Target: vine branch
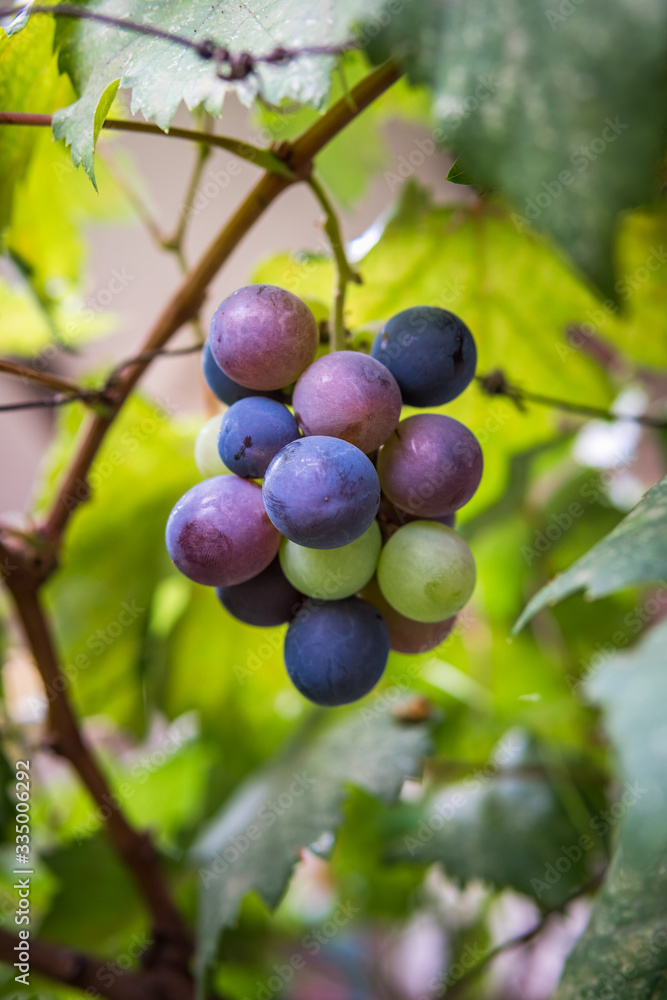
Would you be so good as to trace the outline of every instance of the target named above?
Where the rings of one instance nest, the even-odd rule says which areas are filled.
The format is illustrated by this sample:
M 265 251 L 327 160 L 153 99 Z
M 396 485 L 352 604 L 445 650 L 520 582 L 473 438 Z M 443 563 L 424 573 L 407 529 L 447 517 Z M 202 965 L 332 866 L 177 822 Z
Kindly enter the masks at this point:
M 24 381 L 33 382 L 62 393 L 80 396 L 87 391 L 70 379 L 46 372 L 41 372 L 16 362 L 0 359 L 0 372 L 19 378 Z
M 337 274 L 337 284 L 334 299 L 334 305 L 332 319 L 332 351 L 345 350 L 347 335 L 344 318 L 345 298 L 348 283 L 352 282 L 358 284 L 362 283 L 361 275 L 350 265 L 346 255 L 340 224 L 335 210 L 326 192 L 316 177 L 311 174 L 307 181 L 310 187 L 325 213 L 324 229 L 329 239 L 336 264 Z
M 3 570 L 7 586 L 12 596 L 31 651 L 43 681 L 49 703 L 49 741 L 54 751 L 69 760 L 96 803 L 104 808 L 108 835 L 149 907 L 156 936 L 168 943 L 173 952 L 170 964 L 187 970 L 192 947 L 190 932 L 172 901 L 161 871 L 156 853 L 148 836 L 137 832 L 128 824 L 106 779 L 82 736 L 67 695 L 68 682 L 60 668 L 51 632 L 35 586 L 52 568 L 49 554 L 45 553 L 28 568 L 18 560 L 14 571 Z M 3 540 L 2 546 L 12 567 L 13 538 L 9 536 Z
M 160 356 L 166 357 L 186 355 L 201 351 L 204 343 L 199 343 L 181 348 L 156 350 L 142 353 L 129 358 L 114 367 L 101 389 L 87 389 L 57 376 L 45 376 L 51 381 L 71 385 L 66 393 L 47 398 L 0 405 L 0 412 L 7 412 L 34 409 L 53 408 L 79 401 L 84 402 L 92 408 L 111 404 L 113 402 L 110 394 L 120 375 L 125 369 L 135 364 L 150 361 Z M 0 359 L 0 371 L 23 378 L 23 366 Z M 31 380 L 47 385 L 41 376 Z M 25 368 L 26 372 L 39 376 L 42 373 L 35 373 L 31 368 Z M 55 388 L 55 384 L 49 384 L 50 388 Z
M 525 411 L 525 402 L 530 402 L 572 413 L 593 417 L 611 422 L 622 421 L 635 423 L 655 429 L 667 429 L 667 419 L 644 415 L 618 414 L 603 408 L 581 403 L 563 400 L 525 390 L 509 382 L 502 370 L 497 369 L 486 375 L 475 376 L 484 392 L 489 395 L 501 395 L 511 399 L 520 411 Z
M 183 243 L 193 201 L 198 190 L 205 165 L 211 151 L 211 145 L 202 140 L 198 145 L 196 158 L 186 193 L 182 203 L 176 228 L 172 237 L 163 241 L 163 247 L 176 253 L 184 270 Z M 204 128 L 203 135 L 210 135 L 210 129 Z M 210 121 L 206 115 L 206 122 Z
M 284 161 L 270 149 L 264 149 L 243 141 L 201 130 L 172 127 L 165 131 L 154 123 L 121 119 L 106 118 L 102 129 L 150 134 L 164 137 L 177 138 L 222 148 L 257 167 L 292 177 L 292 173 Z M 48 114 L 6 111 L 0 111 L 0 125 L 7 125 L 37 127 L 51 127 L 53 116 Z

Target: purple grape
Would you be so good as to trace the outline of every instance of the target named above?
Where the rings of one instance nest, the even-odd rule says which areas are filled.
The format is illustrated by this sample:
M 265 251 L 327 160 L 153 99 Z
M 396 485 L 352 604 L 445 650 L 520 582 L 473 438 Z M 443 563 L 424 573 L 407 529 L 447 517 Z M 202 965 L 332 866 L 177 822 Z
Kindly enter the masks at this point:
M 424 518 L 418 515 L 411 514 L 394 505 L 382 494 L 377 517 L 385 542 L 399 527 L 416 520 L 425 519 L 432 520 L 450 527 L 454 528 L 456 521 L 456 514 L 454 513 L 435 518 Z
M 229 586 L 242 583 L 264 570 L 277 554 L 280 542 L 280 536 L 265 513 L 260 485 L 231 475 L 222 475 L 205 480 L 192 488 L 180 499 L 171 512 L 166 527 L 166 545 L 171 559 L 183 574 L 198 583 L 211 586 Z
M 457 510 L 470 500 L 477 488 L 482 477 L 483 459 L 481 449 L 476 438 L 464 425 L 450 417 L 438 414 L 419 414 L 403 420 L 380 451 L 377 464 L 378 473 L 383 491 L 392 503 L 421 519 L 440 518 Z
M 352 597 L 342 600 L 318 603 L 307 600 L 288 628 L 284 646 L 284 659 L 287 671 L 294 685 L 310 701 L 323 706 L 335 706 L 350 703 L 366 695 L 378 682 L 385 668 L 389 652 L 389 632 L 381 614 L 370 603 L 357 597 Z
M 397 652 L 408 654 L 422 653 L 438 647 L 449 635 L 456 621 L 456 615 L 443 621 L 431 623 L 417 622 L 401 614 L 392 607 L 383 596 L 377 583 L 378 578 L 374 577 L 362 590 L 360 596 L 371 603 L 382 615 L 388 627 L 390 636 L 390 648 Z
M 223 607 L 236 619 L 247 624 L 260 627 L 270 627 L 277 626 L 292 620 L 305 598 L 291 585 L 282 572 L 279 559 L 275 558 L 266 569 L 246 582 L 231 586 L 216 588 L 216 594 Z
M 212 318 L 209 337 L 213 357 L 226 375 L 243 386 L 263 391 L 278 389 L 295 381 L 313 359 L 318 345 L 318 328 L 313 314 L 299 298 L 286 290 L 270 285 L 251 285 L 238 290 L 222 302 Z
M 210 344 L 207 340 L 202 351 L 202 368 L 205 380 L 210 389 L 219 400 L 230 406 L 241 399 L 249 397 L 262 396 L 286 403 L 291 402 L 291 394 L 282 389 L 264 393 L 260 390 L 250 389 L 235 382 L 224 373 L 217 363 L 211 351 Z
M 218 442 L 218 448 L 221 460 L 228 469 L 239 476 L 262 479 L 271 460 L 285 445 L 299 437 L 299 429 L 294 417 L 283 404 L 263 397 L 252 397 L 240 400 L 232 405 L 222 418 Z
M 340 351 L 319 357 L 303 374 L 296 385 L 293 398 L 295 415 L 306 436 L 323 435 L 340 438 L 353 444 L 365 453 L 373 452 L 386 440 L 399 421 L 402 403 L 400 391 L 392 374 L 379 362 L 363 354 L 351 351 Z
M 377 473 L 367 456 L 353 445 L 334 437 L 315 436 L 298 439 L 285 446 L 273 459 L 266 472 L 263 484 L 264 503 L 271 521 L 284 536 L 300 545 L 318 549 L 330 549 L 348 544 L 363 534 L 374 520 L 379 505 L 380 491 Z
M 387 367 L 398 383 L 404 403 L 418 407 L 439 406 L 456 398 L 468 385 L 474 376 L 477 358 L 476 345 L 469 329 L 458 316 L 446 310 L 430 306 L 418 306 L 400 312 L 385 323 L 373 342 L 371 355 Z

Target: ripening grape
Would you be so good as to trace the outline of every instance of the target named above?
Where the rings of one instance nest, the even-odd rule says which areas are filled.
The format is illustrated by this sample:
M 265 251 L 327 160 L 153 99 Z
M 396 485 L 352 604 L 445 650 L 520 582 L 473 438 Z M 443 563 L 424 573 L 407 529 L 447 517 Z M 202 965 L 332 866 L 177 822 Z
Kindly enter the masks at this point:
M 286 539 L 282 543 L 279 555 L 281 566 L 286 577 L 298 590 L 310 597 L 326 600 L 339 600 L 356 594 L 372 577 L 376 568 L 381 546 L 381 534 L 377 521 L 373 521 L 368 528 L 359 538 L 344 546 L 325 550 L 304 547 Z
M 468 502 L 475 492 L 481 479 L 483 464 L 483 456 L 477 439 L 464 425 L 450 417 L 438 414 L 419 414 L 404 419 L 379 452 L 377 464 L 378 473 L 383 491 L 392 503 L 408 512 L 424 518 L 441 517 L 454 512 Z
M 350 597 L 343 600 L 319 603 L 307 600 L 288 627 L 284 647 L 284 660 L 290 679 L 303 695 L 316 704 L 326 706 L 342 705 L 357 700 L 369 692 L 379 680 L 385 668 L 389 651 L 389 632 L 381 614 L 369 603 L 357 597 Z
M 467 602 L 473 591 L 476 577 L 475 564 L 468 545 L 453 529 L 431 521 L 415 521 L 397 530 L 385 544 L 378 563 L 377 578 L 381 592 L 390 605 L 406 617 L 418 622 L 440 622 L 456 614 Z
M 382 615 L 388 627 L 390 636 L 390 648 L 397 652 L 408 654 L 422 653 L 436 648 L 449 636 L 456 621 L 456 615 L 441 621 L 424 623 L 407 618 L 390 605 L 381 592 L 375 577 L 361 591 L 360 596 L 374 605 Z
M 260 627 L 278 626 L 291 620 L 299 609 L 303 601 L 303 595 L 286 579 L 277 556 L 263 571 L 245 582 L 230 586 L 216 588 L 216 594 L 220 602 L 233 617 L 247 624 Z
M 240 476 L 251 478 L 262 478 L 271 460 L 285 445 L 299 437 L 299 429 L 294 417 L 282 403 L 262 397 L 250 397 L 238 401 L 229 408 L 222 418 L 218 443 L 219 457 L 231 471 Z
M 353 351 L 340 351 L 322 356 L 306 369 L 295 386 L 293 400 L 295 415 L 305 435 L 322 435 L 340 438 L 353 444 L 365 453 L 376 451 L 398 424 L 402 404 L 400 391 L 394 378 L 384 365 L 370 357 Z
M 398 383 L 404 403 L 418 407 L 439 406 L 456 398 L 468 385 L 474 376 L 477 358 L 476 346 L 471 333 L 459 317 L 441 308 L 429 306 L 418 306 L 400 312 L 385 323 L 373 342 L 371 355 L 387 367 Z
M 318 332 L 315 318 L 307 306 L 296 295 L 275 286 L 257 284 L 239 289 L 221 303 L 211 321 L 209 340 L 213 357 L 225 374 L 240 385 L 259 390 L 275 390 L 294 382 L 314 358 L 318 343 Z
M 254 482 L 229 475 L 207 479 L 190 489 L 177 503 L 170 514 L 166 528 L 166 544 L 171 559 L 183 574 L 198 583 L 213 586 L 228 586 L 241 583 L 260 573 L 276 556 L 280 542 L 280 536 L 267 516 L 262 500 L 261 487 Z
M 364 533 L 375 518 L 380 500 L 380 489 L 376 471 L 368 457 L 353 445 L 334 437 L 315 436 L 298 439 L 285 446 L 273 459 L 266 472 L 263 484 L 264 503 L 271 521 L 284 536 L 300 545 L 320 549 L 330 549 L 346 545 Z
M 207 478 L 231 473 L 221 460 L 218 449 L 218 440 L 222 414 L 218 414 L 206 422 L 197 434 L 194 451 L 195 462 L 201 474 Z

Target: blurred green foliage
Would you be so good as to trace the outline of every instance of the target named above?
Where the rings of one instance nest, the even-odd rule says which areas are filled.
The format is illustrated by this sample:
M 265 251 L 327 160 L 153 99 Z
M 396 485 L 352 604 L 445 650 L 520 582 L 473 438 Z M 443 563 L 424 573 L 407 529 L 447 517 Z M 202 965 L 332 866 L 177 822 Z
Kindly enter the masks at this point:
M 109 432 L 91 473 L 92 496 L 73 517 L 59 569 L 44 591 L 73 701 L 128 819 L 152 831 L 179 901 L 204 938 L 201 963 L 219 957 L 215 983 L 235 1000 L 251 995 L 285 953 L 289 955 L 351 901 L 355 911 L 340 938 L 393 934 L 427 914 L 457 956 L 471 940 L 491 946 L 489 908 L 511 890 L 549 910 L 597 875 L 621 841 L 589 930 L 574 953 L 558 996 L 570 1000 L 607 985 L 605 965 L 629 961 L 635 940 L 652 943 L 664 913 L 664 758 L 662 630 L 635 647 L 635 638 L 661 614 L 660 601 L 630 573 L 594 604 L 573 593 L 553 608 L 542 607 L 512 640 L 512 627 L 531 596 L 560 572 L 564 594 L 568 569 L 618 526 L 626 512 L 614 487 L 634 466 L 610 468 L 576 451 L 582 418 L 484 393 L 476 383 L 444 410 L 475 431 L 485 452 L 485 474 L 479 493 L 461 513 L 459 528 L 472 546 L 478 568 L 478 588 L 451 635 L 438 649 L 416 657 L 393 653 L 381 685 L 356 708 L 315 713 L 290 685 L 281 659 L 284 628 L 257 630 L 230 618 L 210 591 L 179 576 L 164 552 L 164 524 L 175 501 L 199 479 L 192 450 L 201 420 L 173 415 L 171 402 L 135 394 Z M 394 187 L 395 208 L 352 248 L 364 283 L 348 290 L 346 317 L 354 347 L 366 350 L 383 321 L 400 310 L 424 302 L 459 312 L 475 333 L 483 375 L 500 368 L 514 386 L 603 408 L 630 386 L 660 399 L 667 360 L 664 324 L 667 217 L 660 205 L 625 215 L 616 251 L 623 309 L 598 299 L 547 241 L 515 226 L 511 211 L 494 195 L 481 200 L 460 188 L 455 201 L 442 206 L 408 177 Z M 0 164 L 7 179 L 0 208 L 7 273 L 0 281 L 1 351 L 28 357 L 104 334 L 114 319 L 86 313 L 86 226 L 132 217 L 97 154 L 98 197 L 61 145 L 36 130 L 0 131 Z M 32 797 L 37 876 L 33 885 L 33 910 L 44 937 L 92 950 L 113 962 L 150 932 L 144 910 L 103 835 L 104 817 L 63 766 L 31 745 L 35 724 L 23 726 L 5 714 L 6 757 L 0 757 L 0 921 L 10 927 L 12 898 L 9 762 L 28 746 L 40 763 Z M 383 144 L 384 125 L 397 119 L 414 131 L 433 125 L 429 96 L 402 81 L 329 145 L 316 165 L 339 202 L 351 206 L 396 159 Z M 51 56 L 52 28 L 45 18 L 10 40 L 0 37 L 1 103 L 16 110 L 47 111 L 77 96 Z M 200 867 L 245 832 L 247 818 L 299 767 L 315 775 L 317 794 L 277 820 L 203 896 Z M 329 312 L 336 275 L 324 242 L 297 255 L 281 254 L 258 264 L 254 279 L 288 287 L 308 301 L 320 320 Z M 60 412 L 34 511 L 43 512 L 72 452 L 84 415 L 78 404 Z M 317 118 L 316 110 L 257 105 L 258 142 L 291 138 Z M 665 576 L 662 516 L 651 514 L 644 525 L 649 540 L 632 538 L 623 559 L 631 569 L 651 555 L 644 582 Z M 653 790 L 640 809 L 603 830 L 599 815 L 623 799 L 624 785 L 649 775 Z M 629 978 L 628 997 L 645 1000 L 665 965 L 664 942 L 651 951 L 646 973 Z M 471 918 L 441 916 L 457 885 L 478 887 L 483 901 Z M 334 73 L 330 102 L 343 95 L 367 70 L 357 53 Z M 647 451 L 664 472 L 664 440 L 647 430 L 633 456 Z M 429 700 L 428 716 L 414 725 L 399 716 L 416 694 Z M 584 839 L 591 842 L 553 884 L 546 875 Z M 74 991 L 40 985 L 39 1000 L 73 1000 Z M 588 692 L 602 709 L 614 752 L 610 754 Z M 77 136 L 89 149 L 94 125 L 85 118 Z M 499 765 L 498 750 L 513 740 L 520 749 Z M 13 981 L 7 974 L 0 996 L 12 996 Z M 156 99 L 155 81 L 144 80 L 150 100 Z M 614 551 L 604 576 L 619 569 Z

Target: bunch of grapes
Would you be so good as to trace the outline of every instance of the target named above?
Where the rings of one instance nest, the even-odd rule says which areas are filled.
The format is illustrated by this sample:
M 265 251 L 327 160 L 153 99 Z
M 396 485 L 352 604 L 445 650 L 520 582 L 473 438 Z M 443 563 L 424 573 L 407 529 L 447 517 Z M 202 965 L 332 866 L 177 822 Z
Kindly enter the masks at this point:
M 174 507 L 165 529 L 168 553 L 178 569 L 193 581 L 213 587 L 226 611 L 247 624 L 269 627 L 288 623 L 283 652 L 287 672 L 300 693 L 318 705 L 348 704 L 368 693 L 381 677 L 391 649 L 410 654 L 436 647 L 448 634 L 475 586 L 475 565 L 470 549 L 453 528 L 455 512 L 470 500 L 481 480 L 483 460 L 477 439 L 463 424 L 445 415 L 425 412 L 400 419 L 403 403 L 418 408 L 441 406 L 458 396 L 474 377 L 477 350 L 470 331 L 456 315 L 435 307 L 414 307 L 396 315 L 377 333 L 370 356 L 349 349 L 316 357 L 319 339 L 316 321 L 306 304 L 290 292 L 274 286 L 254 285 L 242 288 L 223 301 L 213 317 L 202 365 L 209 387 L 228 408 L 201 428 L 194 451 L 199 469 L 207 478 L 188 491 Z

